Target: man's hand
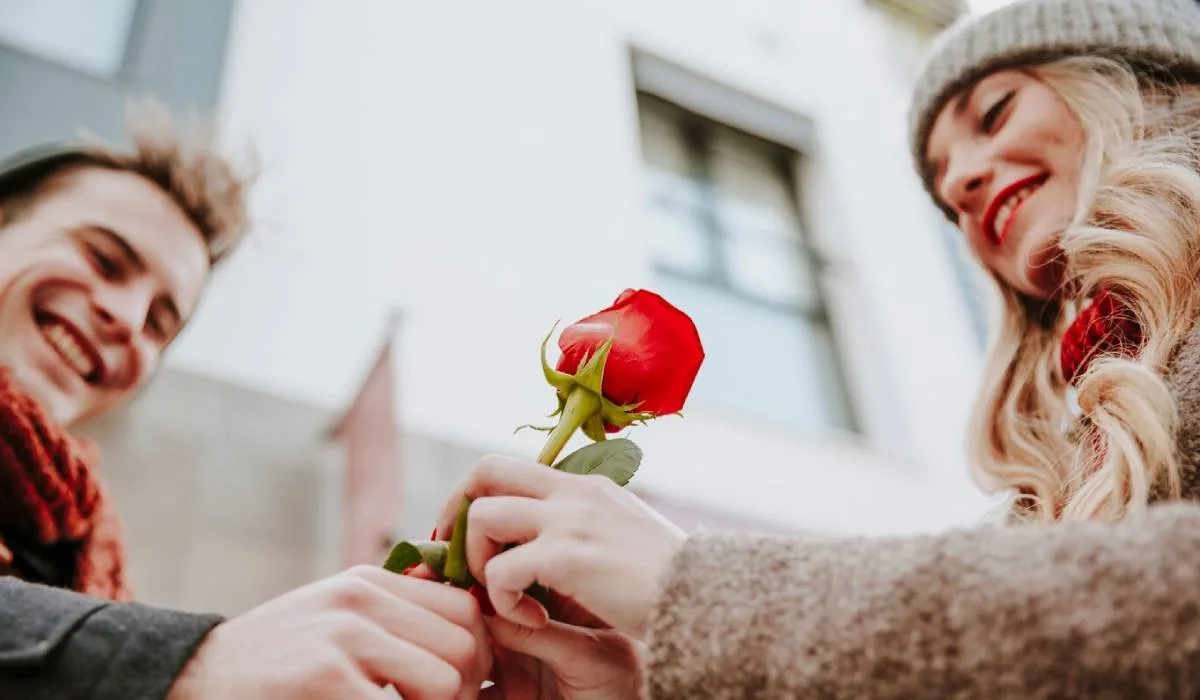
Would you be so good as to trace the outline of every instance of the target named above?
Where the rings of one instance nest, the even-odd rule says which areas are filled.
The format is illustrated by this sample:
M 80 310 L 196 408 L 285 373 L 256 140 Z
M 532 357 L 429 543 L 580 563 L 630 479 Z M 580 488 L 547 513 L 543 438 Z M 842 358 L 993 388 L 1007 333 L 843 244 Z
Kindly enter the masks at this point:
M 286 698 L 295 700 L 384 698 L 382 689 L 392 685 L 406 700 L 457 700 L 475 698 L 492 664 L 490 648 L 476 600 L 468 592 L 428 581 L 396 575 L 376 567 L 362 566 L 288 593 L 213 629 L 177 680 L 167 700 L 228 700 Z

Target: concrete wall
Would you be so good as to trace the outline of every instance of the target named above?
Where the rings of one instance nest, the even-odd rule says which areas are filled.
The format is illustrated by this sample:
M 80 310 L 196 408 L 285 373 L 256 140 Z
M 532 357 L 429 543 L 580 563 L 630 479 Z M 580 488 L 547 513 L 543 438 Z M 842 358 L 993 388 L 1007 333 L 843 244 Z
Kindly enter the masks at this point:
M 101 443 L 103 458 L 101 471 L 123 519 L 130 548 L 133 582 L 142 601 L 191 609 L 235 613 L 315 577 L 320 567 L 322 472 L 321 432 L 328 426 L 331 414 L 259 392 L 169 369 L 129 408 L 82 430 L 84 435 Z

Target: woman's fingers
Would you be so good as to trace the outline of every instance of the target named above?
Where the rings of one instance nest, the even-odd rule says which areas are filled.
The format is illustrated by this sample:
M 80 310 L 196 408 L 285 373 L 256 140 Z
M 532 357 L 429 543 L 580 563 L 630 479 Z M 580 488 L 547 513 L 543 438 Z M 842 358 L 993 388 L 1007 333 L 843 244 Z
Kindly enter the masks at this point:
M 474 500 L 486 496 L 515 496 L 539 499 L 545 499 L 568 476 L 543 465 L 491 455 L 483 459 L 472 469 L 447 500 L 439 515 L 437 527 L 438 537 L 448 539 L 451 535 L 456 514 L 464 499 Z
M 500 646 L 540 660 L 555 668 L 579 662 L 581 655 L 590 650 L 592 645 L 587 631 L 557 622 L 552 622 L 540 628 L 533 628 L 516 624 L 506 619 L 494 618 L 488 620 L 486 624 L 492 639 Z
M 450 536 L 456 514 L 464 500 L 471 500 L 466 536 L 466 561 L 474 577 L 485 584 L 492 604 L 500 616 L 526 626 L 545 625 L 546 609 L 522 593 L 535 583 L 576 601 L 597 620 L 635 637 L 643 634 L 660 578 L 685 537 L 682 531 L 633 495 L 604 477 L 565 474 L 535 463 L 494 457 L 485 459 L 471 471 L 443 510 L 437 534 L 444 538 Z
M 485 568 L 488 595 L 498 615 L 519 624 L 529 627 L 543 627 L 549 620 L 549 614 L 542 605 L 523 592 L 538 582 L 547 587 L 553 587 L 548 578 L 538 574 L 544 571 L 551 558 L 550 548 L 537 540 L 505 551 L 492 558 Z
M 501 618 L 490 618 L 485 622 L 497 650 L 512 651 L 541 662 L 552 678 L 556 697 L 641 698 L 643 671 L 640 646 L 627 636 L 611 631 L 592 630 L 554 621 L 539 629 L 519 626 Z
M 473 504 L 469 513 L 466 544 L 467 559 L 473 576 L 486 585 L 486 565 L 496 555 L 502 551 L 504 545 L 525 543 L 535 539 L 540 533 L 545 517 L 546 506 L 544 502 L 531 498 L 507 496 L 486 497 Z
M 478 697 L 482 700 L 536 700 L 543 696 L 541 685 L 544 676 L 542 664 L 538 660 L 494 643 L 493 648 L 495 663 L 491 677 L 493 685 L 481 691 Z M 501 618 L 491 618 L 496 621 Z

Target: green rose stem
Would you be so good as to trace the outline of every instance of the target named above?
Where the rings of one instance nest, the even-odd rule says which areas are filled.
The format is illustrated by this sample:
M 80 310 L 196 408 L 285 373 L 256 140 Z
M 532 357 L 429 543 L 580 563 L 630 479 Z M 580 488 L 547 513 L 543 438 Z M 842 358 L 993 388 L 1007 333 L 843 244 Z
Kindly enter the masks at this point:
M 448 548 L 443 575 L 445 579 L 463 587 L 470 586 L 471 580 L 467 566 L 465 552 L 465 537 L 467 525 L 467 520 L 470 498 L 464 498 L 456 515 L 450 544 Z
M 537 458 L 538 462 L 547 466 L 552 466 L 560 453 L 575 432 L 600 411 L 602 403 L 600 397 L 588 389 L 576 386 L 569 393 L 559 421 L 549 434 L 545 443 Z
M 558 422 L 550 432 L 537 460 L 541 464 L 551 466 L 575 432 L 601 411 L 602 403 L 600 396 L 585 387 L 577 385 L 571 388 L 563 405 Z M 465 545 L 468 511 L 471 499 L 464 499 L 457 513 L 445 563 L 444 578 L 458 585 L 468 586 L 471 582 L 466 560 Z

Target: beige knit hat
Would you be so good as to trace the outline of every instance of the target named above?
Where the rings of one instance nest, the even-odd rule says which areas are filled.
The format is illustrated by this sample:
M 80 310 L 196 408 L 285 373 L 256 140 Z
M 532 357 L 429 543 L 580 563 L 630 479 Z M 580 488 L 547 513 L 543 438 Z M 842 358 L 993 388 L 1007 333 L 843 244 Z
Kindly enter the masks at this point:
M 1164 70 L 1181 81 L 1200 81 L 1200 2 L 1196 0 L 1021 0 L 985 15 L 966 17 L 940 35 L 917 82 L 909 114 L 910 146 L 918 170 L 925 179 L 924 153 L 933 122 L 945 103 L 965 87 L 998 70 L 1040 63 L 1072 55 L 1092 54 L 1114 57 L 1142 67 Z

